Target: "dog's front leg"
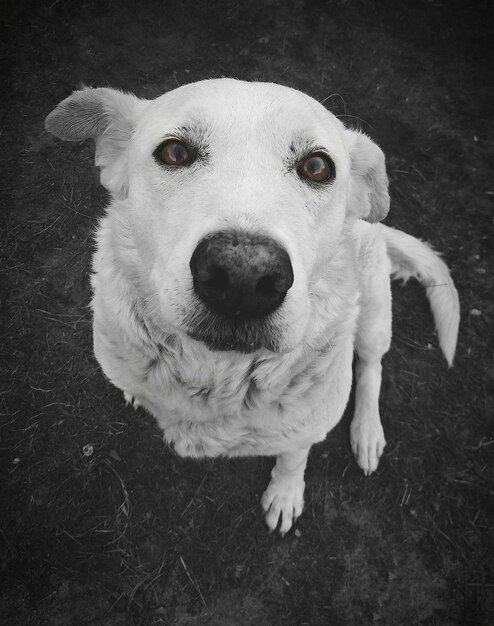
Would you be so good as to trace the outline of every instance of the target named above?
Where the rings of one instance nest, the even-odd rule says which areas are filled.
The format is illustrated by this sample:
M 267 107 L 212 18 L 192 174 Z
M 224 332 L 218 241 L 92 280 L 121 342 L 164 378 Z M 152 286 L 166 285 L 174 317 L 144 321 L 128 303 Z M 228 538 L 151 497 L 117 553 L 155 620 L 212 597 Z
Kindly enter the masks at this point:
M 275 530 L 281 517 L 280 533 L 283 535 L 290 530 L 294 522 L 302 512 L 304 504 L 303 496 L 305 487 L 304 474 L 310 448 L 281 454 L 277 456 L 275 465 L 271 473 L 271 480 L 261 499 L 262 506 L 266 515 L 265 520 L 271 531 Z
M 381 385 L 382 370 L 381 361 L 383 356 L 389 348 L 391 339 L 391 293 L 389 273 L 390 269 L 386 249 L 375 245 L 363 258 L 368 260 L 363 269 L 363 283 L 360 314 L 355 344 L 358 360 L 355 370 L 356 376 L 355 407 L 354 415 L 350 428 L 350 436 L 352 449 L 359 465 L 367 476 L 376 470 L 386 442 L 379 414 L 379 397 Z
M 358 463 L 367 476 L 377 469 L 380 457 L 386 444 L 379 414 L 379 395 L 381 383 L 381 365 L 380 358 L 372 361 L 361 359 L 356 366 L 356 381 L 355 412 L 350 428 L 351 447 Z

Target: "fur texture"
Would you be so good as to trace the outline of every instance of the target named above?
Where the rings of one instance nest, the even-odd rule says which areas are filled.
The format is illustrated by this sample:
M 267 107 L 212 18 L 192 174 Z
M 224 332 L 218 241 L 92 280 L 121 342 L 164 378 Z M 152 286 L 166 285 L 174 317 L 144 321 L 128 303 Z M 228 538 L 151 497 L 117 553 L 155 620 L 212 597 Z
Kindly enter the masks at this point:
M 131 399 L 151 412 L 179 454 L 190 456 L 277 455 L 272 479 L 262 499 L 268 526 L 286 533 L 303 508 L 304 471 L 310 446 L 324 438 L 341 418 L 351 390 L 353 349 L 358 353 L 355 415 L 351 427 L 351 442 L 358 463 L 367 474 L 375 470 L 385 444 L 378 408 L 382 358 L 391 340 L 390 274 L 403 278 L 415 276 L 427 287 L 442 349 L 451 366 L 455 347 L 459 316 L 457 294 L 445 265 L 425 243 L 378 223 L 389 209 L 388 185 L 383 152 L 366 135 L 346 128 L 322 106 L 302 93 L 277 85 L 220 79 L 186 85 L 150 102 L 110 89 L 86 89 L 72 94 L 47 117 L 46 128 L 65 140 L 95 139 L 102 184 L 111 192 L 112 201 L 98 229 L 92 277 L 95 354 L 107 377 Z M 240 323 L 214 314 L 195 292 L 189 264 L 195 248 L 204 237 L 224 229 L 272 238 L 289 256 L 295 278 L 281 305 L 266 317 Z M 174 167 L 156 160 L 156 151 L 168 140 L 180 142 L 195 157 L 186 166 Z M 328 182 L 306 180 L 299 168 L 311 155 L 329 160 L 336 175 Z M 228 350 L 209 350 L 207 338 L 220 336 L 228 332 Z

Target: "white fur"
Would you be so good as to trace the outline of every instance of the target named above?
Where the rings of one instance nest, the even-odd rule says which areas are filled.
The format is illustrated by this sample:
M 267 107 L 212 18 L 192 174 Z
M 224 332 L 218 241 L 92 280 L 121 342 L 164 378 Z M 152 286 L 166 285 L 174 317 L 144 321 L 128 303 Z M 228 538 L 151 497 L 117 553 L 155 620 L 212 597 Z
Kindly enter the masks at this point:
M 109 379 L 131 399 L 151 412 L 179 454 L 191 456 L 278 455 L 270 483 L 261 500 L 269 528 L 287 532 L 303 509 L 304 471 L 310 446 L 323 438 L 339 422 L 351 391 L 353 347 L 358 353 L 355 415 L 351 427 L 351 444 L 359 464 L 367 474 L 375 470 L 385 444 L 378 408 L 382 356 L 389 347 L 391 336 L 390 272 L 402 277 L 415 275 L 427 286 L 443 351 L 451 365 L 458 326 L 457 294 L 445 265 L 424 243 L 374 222 L 383 219 L 390 207 L 383 153 L 366 135 L 347 129 L 321 105 L 302 93 L 278 85 L 221 79 L 189 84 L 148 102 L 110 89 L 86 89 L 72 94 L 47 117 L 47 130 L 67 140 L 95 139 L 102 184 L 112 193 L 112 201 L 98 229 L 92 276 L 95 355 Z M 213 351 L 187 334 L 190 316 L 199 306 L 188 263 L 198 242 L 209 233 L 228 228 L 272 237 L 287 250 L 293 268 L 294 282 L 281 306 L 269 317 L 278 342 L 278 350 L 259 349 L 254 352 Z M 159 165 L 152 156 L 157 145 L 183 131 L 204 147 L 205 161 L 171 171 Z M 310 185 L 297 174 L 296 160 L 323 149 L 335 163 L 336 176 L 332 184 Z

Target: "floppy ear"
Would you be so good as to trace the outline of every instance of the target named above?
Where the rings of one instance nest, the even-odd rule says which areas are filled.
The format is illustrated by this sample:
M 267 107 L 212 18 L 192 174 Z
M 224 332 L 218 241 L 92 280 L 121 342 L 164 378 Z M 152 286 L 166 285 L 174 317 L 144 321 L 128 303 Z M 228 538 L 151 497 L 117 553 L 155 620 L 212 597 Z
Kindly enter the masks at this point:
M 128 192 L 128 142 L 140 113 L 145 109 L 148 101 L 142 100 L 133 95 L 107 88 L 85 89 L 74 92 L 57 106 L 45 119 L 45 129 L 62 140 L 77 141 L 92 138 L 96 144 L 95 164 L 101 168 L 100 181 L 115 196 L 122 198 L 126 197 Z
M 369 137 L 358 131 L 346 129 L 345 133 L 348 141 L 351 164 L 350 186 L 348 198 L 348 214 L 370 222 L 378 222 L 385 218 L 389 210 L 390 199 L 388 192 L 388 180 L 386 172 L 384 153 Z

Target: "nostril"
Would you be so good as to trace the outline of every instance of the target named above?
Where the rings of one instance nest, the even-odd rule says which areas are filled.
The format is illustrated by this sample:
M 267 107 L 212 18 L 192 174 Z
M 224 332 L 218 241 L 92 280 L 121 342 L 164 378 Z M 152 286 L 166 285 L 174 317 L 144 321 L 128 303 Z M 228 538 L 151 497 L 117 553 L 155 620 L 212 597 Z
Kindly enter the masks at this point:
M 268 297 L 275 296 L 279 293 L 277 286 L 277 281 L 275 277 L 268 275 L 260 278 L 256 286 L 256 293 L 260 295 Z
M 228 273 L 223 267 L 213 266 L 209 271 L 207 275 L 203 278 L 199 277 L 207 288 L 214 290 L 219 291 L 226 291 L 230 285 L 230 281 Z

